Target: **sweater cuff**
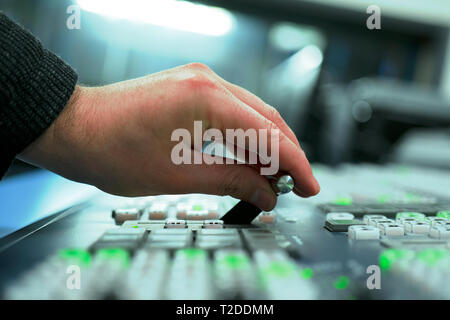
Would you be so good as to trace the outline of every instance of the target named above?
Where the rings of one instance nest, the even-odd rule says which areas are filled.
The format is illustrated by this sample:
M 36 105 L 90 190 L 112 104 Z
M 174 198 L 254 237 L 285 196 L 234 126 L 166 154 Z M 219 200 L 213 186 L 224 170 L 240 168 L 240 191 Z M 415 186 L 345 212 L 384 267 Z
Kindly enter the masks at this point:
M 1 149 L 3 149 L 0 167 L 0 178 L 4 174 L 17 154 L 21 152 L 47 129 L 58 116 L 67 104 L 75 88 L 77 81 L 77 75 L 73 69 L 58 57 L 44 48 L 33 36 L 22 29 L 17 33 L 21 33 L 21 38 L 27 42 L 24 46 L 32 52 L 28 61 L 15 67 L 19 69 L 10 73 L 8 84 L 12 90 L 8 90 L 10 95 L 6 105 L 1 106 L 0 122 L 2 137 Z M 11 57 L 12 64 L 16 64 L 17 60 Z

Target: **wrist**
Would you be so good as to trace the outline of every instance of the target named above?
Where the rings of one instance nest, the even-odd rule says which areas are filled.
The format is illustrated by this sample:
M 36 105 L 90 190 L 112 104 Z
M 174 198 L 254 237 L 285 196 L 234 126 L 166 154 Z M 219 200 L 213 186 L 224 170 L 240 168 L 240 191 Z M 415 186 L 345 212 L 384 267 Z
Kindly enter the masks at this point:
M 80 141 L 79 132 L 85 131 L 80 127 L 80 123 L 84 123 L 79 119 L 85 111 L 81 111 L 87 108 L 82 105 L 85 103 L 85 88 L 81 87 L 77 85 L 74 90 L 68 102 L 62 111 L 45 132 L 23 150 L 17 157 L 22 160 L 37 166 L 59 173 L 63 173 L 66 159 L 69 156 L 77 153 L 77 141 Z

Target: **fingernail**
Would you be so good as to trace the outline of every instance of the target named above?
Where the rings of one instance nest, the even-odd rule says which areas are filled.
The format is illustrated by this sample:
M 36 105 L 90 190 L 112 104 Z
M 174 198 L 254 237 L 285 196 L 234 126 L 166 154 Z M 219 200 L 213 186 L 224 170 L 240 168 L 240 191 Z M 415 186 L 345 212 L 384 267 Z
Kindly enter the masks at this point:
M 273 193 L 265 190 L 264 189 L 260 189 L 260 190 L 255 191 L 250 200 L 250 202 L 259 208 L 265 211 L 269 211 L 273 209 L 275 205 L 276 199 Z

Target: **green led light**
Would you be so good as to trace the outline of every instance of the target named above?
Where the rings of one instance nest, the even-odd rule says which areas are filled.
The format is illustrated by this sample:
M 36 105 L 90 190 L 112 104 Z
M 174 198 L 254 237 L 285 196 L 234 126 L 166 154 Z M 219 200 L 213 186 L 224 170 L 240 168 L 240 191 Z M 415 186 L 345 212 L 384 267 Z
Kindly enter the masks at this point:
M 342 205 L 346 206 L 347 205 L 351 205 L 352 203 L 352 199 L 349 197 L 338 197 L 332 202 L 337 205 Z
M 91 257 L 88 251 L 81 249 L 64 249 L 59 251 L 59 257 L 72 263 L 80 265 L 85 267 L 89 266 L 91 261 Z
M 276 261 L 271 263 L 270 264 L 265 270 L 264 268 L 264 274 L 268 276 L 283 277 L 288 277 L 294 273 L 295 271 L 295 266 L 290 263 L 286 262 L 280 262 Z
M 400 259 L 410 259 L 414 256 L 414 252 L 410 251 L 411 250 L 395 249 L 387 249 L 389 250 L 384 250 L 381 254 L 379 258 L 379 265 L 382 271 L 383 270 L 387 270 L 391 268 L 395 262 L 399 260 Z
M 440 211 L 437 213 L 437 217 L 442 218 L 450 219 L 450 211 Z
M 450 257 L 450 252 L 444 249 L 426 249 L 417 253 L 417 259 L 418 259 L 426 263 L 427 265 L 432 266 L 434 265 L 440 260 L 447 257 Z
M 308 279 L 312 278 L 314 274 L 314 270 L 313 270 L 310 268 L 305 268 L 301 270 L 300 274 L 302 278 Z
M 138 226 L 136 225 L 131 228 L 138 228 Z
M 188 249 L 184 249 L 177 251 L 177 255 L 182 255 L 187 258 L 190 259 L 202 258 L 206 258 L 206 251 L 205 251 L 201 249 L 191 248 L 186 248 Z
M 425 216 L 423 213 L 415 212 L 398 212 L 396 215 L 396 219 L 403 218 L 414 218 L 420 220 L 425 220 Z
M 198 204 L 197 205 L 193 205 L 191 209 L 194 211 L 201 211 L 203 210 L 203 206 Z
M 106 249 L 102 249 L 98 251 L 95 258 L 101 261 L 117 261 L 121 262 L 123 267 L 127 267 L 129 265 L 130 261 L 130 256 L 128 252 L 126 250 L 118 248 L 110 248 Z
M 234 269 L 239 269 L 248 266 L 249 262 L 249 260 L 246 256 L 242 255 L 228 254 L 218 261 L 222 264 L 229 268 Z
M 345 276 L 339 276 L 334 283 L 334 287 L 339 290 L 343 290 L 347 288 L 350 282 L 349 278 Z

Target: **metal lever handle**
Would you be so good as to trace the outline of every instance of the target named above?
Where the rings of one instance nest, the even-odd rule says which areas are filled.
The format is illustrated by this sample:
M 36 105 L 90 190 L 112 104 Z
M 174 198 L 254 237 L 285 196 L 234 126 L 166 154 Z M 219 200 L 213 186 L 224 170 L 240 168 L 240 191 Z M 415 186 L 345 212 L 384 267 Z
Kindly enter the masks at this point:
M 260 214 L 262 210 L 252 204 L 245 201 L 241 200 L 232 208 L 220 219 L 226 224 L 249 224 Z M 294 186 L 294 182 L 291 176 L 287 175 L 284 175 L 279 177 L 276 181 L 271 181 L 271 185 L 274 191 L 277 195 L 284 194 L 288 193 L 293 190 Z

